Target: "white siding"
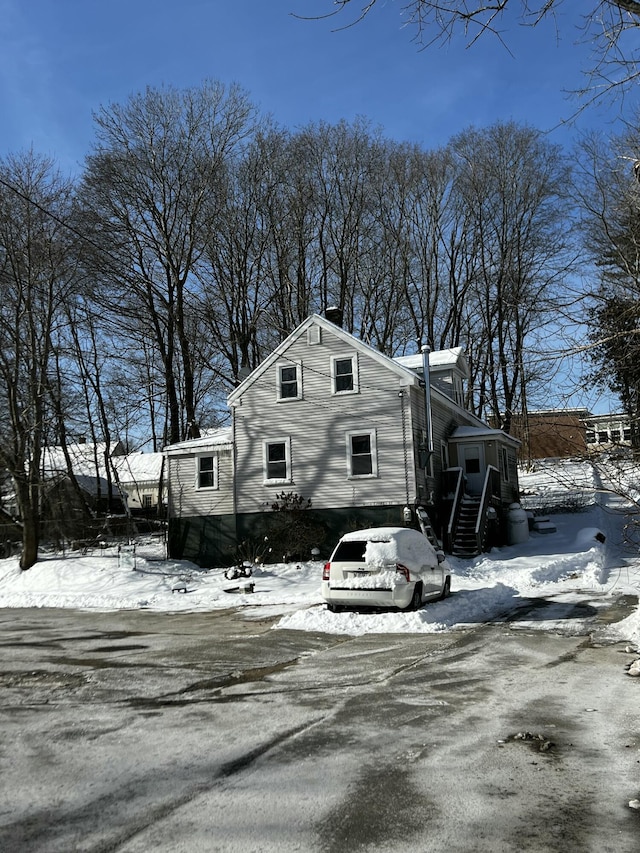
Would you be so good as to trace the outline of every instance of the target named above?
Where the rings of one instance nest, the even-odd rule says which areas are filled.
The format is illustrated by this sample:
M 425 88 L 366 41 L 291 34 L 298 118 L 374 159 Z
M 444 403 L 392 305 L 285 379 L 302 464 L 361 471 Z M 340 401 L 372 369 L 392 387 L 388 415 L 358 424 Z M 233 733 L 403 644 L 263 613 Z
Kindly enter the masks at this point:
M 221 515 L 233 512 L 233 455 L 231 447 L 212 449 L 198 448 L 198 453 L 170 454 L 168 459 L 169 505 L 169 516 L 176 518 L 194 516 Z M 218 455 L 218 487 L 214 489 L 198 489 L 196 483 L 197 461 L 198 455 Z
M 234 421 L 237 464 L 237 512 L 244 513 L 264 511 L 281 491 L 293 492 L 310 499 L 315 509 L 404 503 L 407 499 L 401 405 L 405 406 L 407 435 L 410 442 L 411 428 L 407 398 L 399 397 L 399 379 L 394 373 L 366 354 L 358 353 L 358 393 L 332 395 L 331 356 L 346 356 L 350 351 L 343 340 L 323 329 L 320 343 L 309 344 L 306 333 L 293 341 L 284 359 L 301 365 L 302 399 L 278 401 L 276 390 L 278 366 L 283 359 L 273 364 L 248 387 L 234 408 Z M 378 476 L 370 479 L 347 479 L 346 433 L 350 431 L 367 432 L 375 429 L 377 449 Z M 281 440 L 290 436 L 292 483 L 285 485 L 265 485 L 263 474 L 263 441 Z M 413 466 L 410 448 L 408 463 L 411 480 Z

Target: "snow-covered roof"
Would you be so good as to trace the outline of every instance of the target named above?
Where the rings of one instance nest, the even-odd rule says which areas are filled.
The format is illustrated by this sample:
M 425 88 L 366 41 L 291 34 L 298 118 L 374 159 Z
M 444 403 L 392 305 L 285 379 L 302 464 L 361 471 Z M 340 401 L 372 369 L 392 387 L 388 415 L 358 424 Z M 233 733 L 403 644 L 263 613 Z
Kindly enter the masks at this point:
M 438 372 L 454 368 L 466 378 L 468 378 L 469 373 L 465 355 L 462 347 L 443 349 L 429 352 L 429 369 L 434 372 Z M 411 354 L 412 355 L 399 356 L 393 359 L 399 364 L 412 370 L 422 371 L 423 363 L 423 358 L 421 353 Z
M 164 452 L 169 454 L 187 451 L 197 451 L 212 448 L 231 447 L 233 443 L 232 427 L 225 427 L 214 430 L 207 431 L 198 438 L 185 440 L 165 447 Z
M 107 448 L 106 443 L 88 444 L 70 444 L 67 449 L 70 457 L 74 475 L 83 488 L 92 493 L 96 488 L 89 483 L 98 479 L 106 482 L 105 452 Z M 118 480 L 122 483 L 159 482 L 163 461 L 163 453 L 140 453 L 110 456 L 110 466 L 117 474 Z M 53 477 L 57 475 L 67 476 L 67 464 L 62 447 L 47 447 L 43 452 L 43 470 L 46 477 Z M 123 446 L 118 442 L 110 448 L 120 454 Z
M 115 457 L 110 462 L 117 473 L 119 481 L 124 484 L 132 482 L 138 483 L 147 481 L 158 482 L 161 475 L 164 457 L 162 453 L 144 453 L 140 452 L 119 457 Z
M 483 440 L 494 439 L 504 441 L 508 441 L 516 445 L 522 444 L 518 439 L 498 429 L 494 429 L 487 427 L 458 426 L 449 437 L 448 441 L 463 441 L 476 439 Z
M 67 451 L 71 460 L 73 472 L 77 476 L 84 475 L 96 477 L 96 459 L 98 464 L 98 471 L 100 466 L 104 467 L 104 458 L 107 447 L 106 443 L 91 444 L 87 443 L 80 443 L 67 445 Z M 51 476 L 57 474 L 67 474 L 67 464 L 63 448 L 59 446 L 45 447 L 42 454 L 42 466 L 45 476 Z

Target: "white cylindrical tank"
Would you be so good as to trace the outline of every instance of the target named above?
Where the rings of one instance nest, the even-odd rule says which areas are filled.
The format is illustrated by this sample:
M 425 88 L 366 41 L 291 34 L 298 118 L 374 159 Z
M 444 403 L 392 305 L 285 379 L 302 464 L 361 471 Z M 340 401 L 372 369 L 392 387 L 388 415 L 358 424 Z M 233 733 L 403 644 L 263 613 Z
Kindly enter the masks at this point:
M 527 513 L 519 503 L 512 503 L 509 507 L 507 515 L 507 541 L 509 545 L 521 544 L 529 539 L 529 527 Z

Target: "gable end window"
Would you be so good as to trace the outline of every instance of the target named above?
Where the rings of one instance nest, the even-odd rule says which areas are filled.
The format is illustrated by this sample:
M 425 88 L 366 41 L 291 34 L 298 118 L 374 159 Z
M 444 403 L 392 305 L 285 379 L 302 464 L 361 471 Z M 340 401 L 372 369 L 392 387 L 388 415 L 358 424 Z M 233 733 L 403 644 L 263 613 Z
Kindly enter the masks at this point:
M 278 440 L 265 441 L 263 447 L 263 467 L 264 481 L 267 483 L 291 483 L 291 464 L 290 443 L 289 439 L 280 439 Z
M 358 393 L 358 387 L 357 356 L 354 354 L 345 356 L 333 356 L 331 360 L 332 394 L 341 394 Z
M 278 401 L 297 400 L 302 398 L 301 364 L 284 363 L 277 366 L 277 397 Z
M 197 489 L 218 489 L 218 468 L 216 455 L 205 455 L 197 457 Z
M 377 459 L 375 430 L 367 432 L 350 432 L 346 433 L 347 455 L 347 470 L 349 478 L 372 477 L 377 477 Z

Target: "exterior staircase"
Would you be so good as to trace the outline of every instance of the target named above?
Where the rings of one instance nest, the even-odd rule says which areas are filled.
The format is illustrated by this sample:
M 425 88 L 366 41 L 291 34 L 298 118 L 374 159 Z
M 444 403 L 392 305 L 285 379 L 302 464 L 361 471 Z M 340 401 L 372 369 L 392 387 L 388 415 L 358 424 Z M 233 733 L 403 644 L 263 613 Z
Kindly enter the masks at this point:
M 471 558 L 479 555 L 482 550 L 482 543 L 477 540 L 476 529 L 482 498 L 465 494 L 462 498 L 456 527 L 451 550 L 453 555 L 462 558 Z
M 436 551 L 442 550 L 442 544 L 438 538 L 432 526 L 428 515 L 426 511 L 423 507 L 417 507 L 417 515 L 420 527 L 423 534 L 433 546 Z

